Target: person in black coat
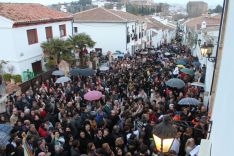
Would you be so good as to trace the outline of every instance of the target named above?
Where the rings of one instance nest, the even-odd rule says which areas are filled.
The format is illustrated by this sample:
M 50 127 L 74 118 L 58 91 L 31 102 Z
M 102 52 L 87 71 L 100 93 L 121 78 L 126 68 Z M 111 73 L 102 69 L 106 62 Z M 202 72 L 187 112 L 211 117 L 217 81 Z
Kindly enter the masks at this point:
M 104 129 L 103 136 L 103 143 L 108 143 L 112 149 L 114 146 L 114 140 L 111 134 L 110 134 L 108 129 L 106 129 L 108 128 Z
M 94 143 L 96 147 L 97 148 L 101 148 L 103 143 L 103 133 L 101 129 L 99 129 L 96 134 L 94 138 Z
M 85 135 L 85 133 L 86 132 L 82 131 L 80 133 L 79 139 L 80 143 L 79 150 L 81 154 L 87 154 L 87 146 L 89 142 Z
M 14 156 L 24 156 L 24 148 L 22 147 L 23 145 L 21 138 L 20 140 L 19 138 L 16 142 L 16 147 L 17 145 L 16 150 L 16 152 Z

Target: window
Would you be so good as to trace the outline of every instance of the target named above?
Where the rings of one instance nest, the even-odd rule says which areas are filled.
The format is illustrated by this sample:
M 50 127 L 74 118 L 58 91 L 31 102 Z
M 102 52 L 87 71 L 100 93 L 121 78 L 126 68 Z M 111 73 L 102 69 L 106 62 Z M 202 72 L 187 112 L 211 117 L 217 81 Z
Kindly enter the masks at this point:
M 127 38 L 127 43 L 131 42 L 130 41 L 130 35 L 128 33 Z
M 60 37 L 62 37 L 66 36 L 66 25 L 65 24 L 63 25 L 59 25 L 60 35 Z
M 46 27 L 45 29 L 46 33 L 46 37 L 48 41 L 49 40 L 53 38 L 53 36 L 52 27 L 50 26 L 51 27 Z
M 27 30 L 28 43 L 29 45 L 33 44 L 38 43 L 38 41 L 37 30 L 35 29 L 29 29 L 31 30 Z
M 78 33 L 78 28 L 76 27 L 74 27 L 74 33 L 78 34 L 76 33 Z

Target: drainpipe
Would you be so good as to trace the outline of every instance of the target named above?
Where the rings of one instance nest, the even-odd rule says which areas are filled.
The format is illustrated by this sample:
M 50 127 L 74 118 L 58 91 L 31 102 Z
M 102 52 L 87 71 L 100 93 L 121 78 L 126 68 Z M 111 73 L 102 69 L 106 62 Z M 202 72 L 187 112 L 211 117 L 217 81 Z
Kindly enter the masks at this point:
M 72 37 L 74 34 L 73 30 L 74 31 L 73 29 L 74 17 L 72 20 L 72 25 L 71 23 L 72 29 Z
M 127 31 L 127 21 L 125 27 L 126 25 L 125 30 L 126 28 L 126 36 L 125 34 L 126 40 L 126 52 L 128 50 L 127 47 L 128 42 L 127 44 L 127 39 L 128 31 L 127 33 L 128 29 Z M 130 40 L 131 40 L 131 39 L 130 38 Z

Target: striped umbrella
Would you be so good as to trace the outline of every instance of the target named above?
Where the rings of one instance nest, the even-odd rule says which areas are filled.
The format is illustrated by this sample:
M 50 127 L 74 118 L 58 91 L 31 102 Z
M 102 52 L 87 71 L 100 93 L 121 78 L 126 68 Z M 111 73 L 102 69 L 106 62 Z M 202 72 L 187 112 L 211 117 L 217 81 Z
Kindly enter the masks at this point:
M 178 103 L 180 105 L 192 105 L 196 106 L 200 104 L 200 101 L 194 98 L 185 98 L 181 99 Z

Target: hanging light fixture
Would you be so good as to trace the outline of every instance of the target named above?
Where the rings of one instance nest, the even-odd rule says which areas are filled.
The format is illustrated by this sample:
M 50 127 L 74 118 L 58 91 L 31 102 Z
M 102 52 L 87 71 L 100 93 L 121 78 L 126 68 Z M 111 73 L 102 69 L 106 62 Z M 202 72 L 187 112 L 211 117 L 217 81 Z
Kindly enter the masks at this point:
M 201 52 L 202 56 L 208 58 L 208 61 L 213 62 L 217 61 L 216 60 L 216 57 L 214 57 L 210 56 L 212 55 L 214 45 L 212 44 L 207 44 L 205 41 L 204 43 L 201 47 Z
M 161 154 L 166 153 L 168 153 L 170 149 L 176 135 L 177 130 L 172 125 L 172 121 L 170 117 L 169 116 L 165 116 L 163 119 L 163 121 L 155 126 L 153 130 L 153 138 L 157 149 Z

